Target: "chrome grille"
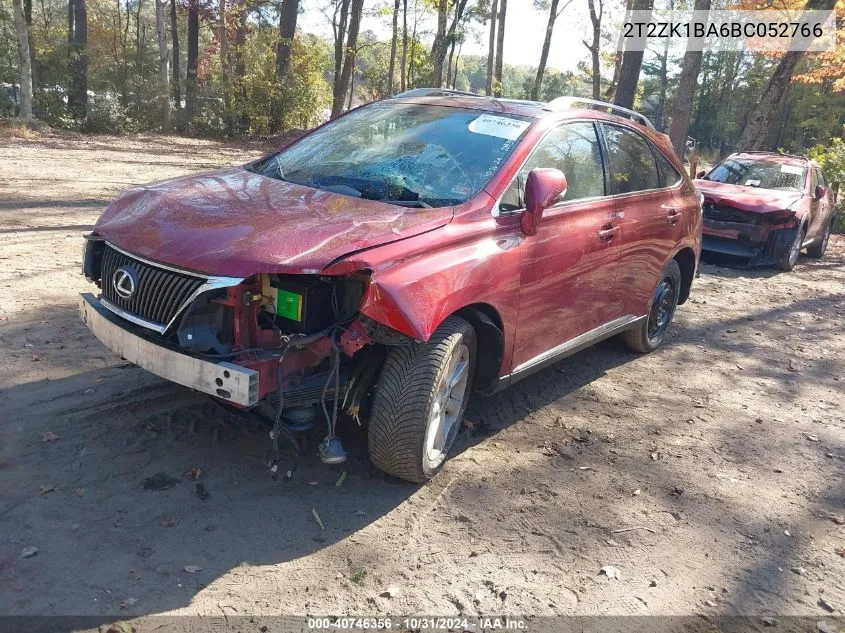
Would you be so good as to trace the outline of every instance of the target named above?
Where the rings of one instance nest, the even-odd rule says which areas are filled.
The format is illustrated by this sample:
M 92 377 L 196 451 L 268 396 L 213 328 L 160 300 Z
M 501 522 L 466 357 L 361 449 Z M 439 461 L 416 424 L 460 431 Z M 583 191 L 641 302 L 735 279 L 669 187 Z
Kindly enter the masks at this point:
M 132 257 L 106 245 L 103 255 L 101 272 L 103 298 L 113 305 L 156 326 L 161 331 L 177 316 L 180 310 L 198 289 L 207 281 L 203 278 L 159 267 Z M 137 284 L 131 297 L 124 298 L 119 295 L 113 282 L 115 272 L 121 268 L 132 269 Z

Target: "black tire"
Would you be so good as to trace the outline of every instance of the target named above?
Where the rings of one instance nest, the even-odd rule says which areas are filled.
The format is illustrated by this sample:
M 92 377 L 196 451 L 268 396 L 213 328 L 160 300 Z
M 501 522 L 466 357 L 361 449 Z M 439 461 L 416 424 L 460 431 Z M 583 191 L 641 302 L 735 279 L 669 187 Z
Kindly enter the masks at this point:
M 368 430 L 368 447 L 371 460 L 382 471 L 411 482 L 423 482 L 434 476 L 442 466 L 459 430 L 471 389 L 476 360 L 476 333 L 465 319 L 453 316 L 446 319 L 437 329 L 427 343 L 392 347 L 388 353 L 376 388 Z M 459 365 L 465 352 L 469 355 L 465 362 L 466 379 L 459 407 L 449 394 L 443 402 L 438 403 L 438 396 L 442 397 L 444 385 L 453 376 L 447 376 L 451 364 L 456 358 Z M 436 451 L 439 459 L 431 459 L 428 433 L 433 414 L 444 411 L 442 424 L 447 427 L 446 419 L 454 420 L 443 437 L 442 450 Z M 446 416 L 451 403 L 457 416 Z
M 832 230 L 833 222 L 833 218 L 831 218 L 830 222 L 827 224 L 821 237 L 816 243 L 807 248 L 807 255 L 812 258 L 821 259 L 825 254 L 829 241 L 830 234 Z
M 789 249 L 783 254 L 778 262 L 778 268 L 784 271 L 789 272 L 793 270 L 798 261 L 802 245 L 806 235 L 806 226 L 802 224 L 797 232 L 794 240 Z
M 681 272 L 677 261 L 672 260 L 665 268 L 653 293 L 648 316 L 643 323 L 634 329 L 624 332 L 622 337 L 627 346 L 634 351 L 641 353 L 648 353 L 656 349 L 663 341 L 674 316 L 681 290 Z

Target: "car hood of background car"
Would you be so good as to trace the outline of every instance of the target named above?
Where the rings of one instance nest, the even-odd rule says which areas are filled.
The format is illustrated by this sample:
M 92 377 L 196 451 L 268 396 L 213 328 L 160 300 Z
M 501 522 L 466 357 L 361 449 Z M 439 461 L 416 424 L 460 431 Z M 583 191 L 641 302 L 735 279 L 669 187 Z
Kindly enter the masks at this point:
M 178 178 L 129 190 L 109 205 L 95 226 L 94 231 L 112 244 L 131 253 L 173 266 L 210 274 L 246 277 L 256 273 L 314 273 L 344 255 L 419 234 L 448 224 L 453 216 L 453 208 L 408 208 L 338 194 L 284 182 L 238 168 Z
M 801 193 L 793 191 L 784 191 L 764 189 L 697 179 L 693 183 L 705 196 L 708 202 L 718 205 L 730 206 L 740 210 L 755 213 L 767 213 L 787 209 L 802 197 Z

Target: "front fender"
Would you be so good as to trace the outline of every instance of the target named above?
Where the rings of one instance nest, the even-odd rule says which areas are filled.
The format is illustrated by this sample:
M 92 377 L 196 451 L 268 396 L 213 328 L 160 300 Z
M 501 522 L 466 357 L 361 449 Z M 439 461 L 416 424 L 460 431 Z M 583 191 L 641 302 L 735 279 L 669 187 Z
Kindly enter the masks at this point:
M 505 336 L 505 361 L 509 361 L 518 305 L 523 236 L 515 222 L 501 220 L 485 214 L 475 220 L 455 222 L 439 230 L 361 253 L 338 263 L 333 269 L 367 269 L 371 271 L 370 282 L 364 294 L 359 312 L 378 322 L 419 341 L 427 341 L 444 319 L 467 306 L 481 303 L 490 306 L 500 318 Z

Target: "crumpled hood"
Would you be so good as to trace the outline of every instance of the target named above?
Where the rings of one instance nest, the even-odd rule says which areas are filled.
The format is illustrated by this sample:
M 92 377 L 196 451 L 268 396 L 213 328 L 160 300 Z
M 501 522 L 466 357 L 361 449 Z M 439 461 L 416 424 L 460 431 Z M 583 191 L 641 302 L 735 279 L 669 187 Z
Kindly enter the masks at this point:
M 787 209 L 804 195 L 793 191 L 782 191 L 762 189 L 755 187 L 729 184 L 711 181 L 696 179 L 693 184 L 704 194 L 706 201 L 718 205 L 730 206 L 745 211 L 755 213 L 766 213 Z
M 260 272 L 277 273 L 317 272 L 334 260 L 347 254 L 412 236 L 448 224 L 454 215 L 451 207 L 430 209 L 401 207 L 305 187 L 262 176 L 238 167 L 214 172 L 178 178 L 128 190 L 108 206 L 93 230 L 115 245 L 132 253 L 167 264 L 210 274 L 244 277 Z

